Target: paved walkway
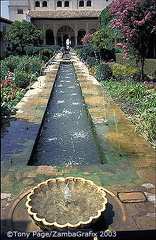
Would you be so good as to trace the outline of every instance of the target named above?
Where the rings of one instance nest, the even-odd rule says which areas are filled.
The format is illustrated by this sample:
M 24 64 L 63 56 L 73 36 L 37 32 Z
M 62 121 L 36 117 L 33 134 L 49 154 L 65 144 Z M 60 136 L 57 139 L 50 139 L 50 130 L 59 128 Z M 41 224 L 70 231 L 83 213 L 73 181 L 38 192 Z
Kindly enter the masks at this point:
M 136 133 L 134 127 L 97 81 L 93 77 L 89 75 L 86 66 L 72 53 L 72 59 L 81 88 L 83 96 L 93 121 L 95 130 L 97 134 L 107 161 L 105 164 L 84 165 L 76 166 L 72 165 L 64 166 L 27 166 L 30 156 L 50 94 L 61 59 L 61 54 L 58 54 L 53 64 L 45 70 L 45 76 L 41 76 L 28 92 L 18 105 L 18 111 L 15 117 L 17 121 L 11 121 L 10 125 L 7 129 L 8 133 L 4 135 L 2 148 L 7 149 L 7 152 L 3 151 L 2 158 L 2 229 L 6 232 L 10 230 L 37 231 L 36 227 L 28 217 L 24 205 L 25 197 L 29 189 L 41 182 L 53 177 L 64 176 L 77 176 L 92 180 L 97 184 L 105 188 L 109 202 L 107 210 L 108 225 L 109 229 L 117 231 L 140 230 L 146 230 L 155 229 L 155 168 L 155 154 L 154 150 L 144 138 Z M 24 211 L 21 220 L 21 211 Z M 110 221 L 110 215 L 112 216 Z

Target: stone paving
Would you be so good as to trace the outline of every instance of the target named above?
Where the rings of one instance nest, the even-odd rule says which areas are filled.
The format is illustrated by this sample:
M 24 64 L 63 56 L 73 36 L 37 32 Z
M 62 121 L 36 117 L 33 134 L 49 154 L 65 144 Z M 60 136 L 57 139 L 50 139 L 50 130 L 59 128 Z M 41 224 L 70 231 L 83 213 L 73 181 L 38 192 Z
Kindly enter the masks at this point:
M 90 76 L 86 67 L 73 53 L 72 59 L 75 69 L 82 91 L 83 96 L 92 119 L 94 127 L 107 160 L 106 164 L 85 166 L 75 166 L 71 165 L 65 166 L 27 166 L 46 107 L 61 59 L 61 54 L 58 53 L 53 64 L 45 69 L 45 75 L 39 77 L 37 81 L 26 94 L 22 101 L 17 105 L 18 109 L 17 113 L 15 117 L 17 125 L 14 122 L 10 124 L 9 132 L 4 135 L 5 143 L 10 151 L 6 154 L 2 154 L 1 195 L 2 202 L 1 206 L 2 214 L 2 231 L 5 232 L 22 228 L 23 231 L 37 231 L 36 228 L 28 218 L 27 213 L 22 208 L 20 202 L 26 195 L 32 187 L 45 180 L 61 176 L 65 177 L 67 176 L 82 177 L 92 180 L 97 184 L 105 188 L 107 195 L 114 207 L 115 214 L 112 221 L 109 225 L 109 230 L 122 231 L 147 230 L 155 229 L 155 209 L 156 205 L 155 198 L 155 151 L 151 146 L 143 137 L 136 133 L 133 125 L 96 80 L 93 76 Z M 14 139 L 10 140 L 12 133 L 10 129 L 14 129 Z M 17 126 L 22 126 L 19 134 L 17 130 Z M 17 152 L 14 152 L 14 145 L 19 148 Z M 13 214 L 17 208 L 17 204 L 19 209 L 15 216 Z M 23 125 L 18 125 L 18 121 L 24 121 Z M 23 211 L 22 217 L 19 217 L 19 212 Z M 2 144 L 2 149 L 6 146 Z M 18 140 L 15 139 L 18 135 Z

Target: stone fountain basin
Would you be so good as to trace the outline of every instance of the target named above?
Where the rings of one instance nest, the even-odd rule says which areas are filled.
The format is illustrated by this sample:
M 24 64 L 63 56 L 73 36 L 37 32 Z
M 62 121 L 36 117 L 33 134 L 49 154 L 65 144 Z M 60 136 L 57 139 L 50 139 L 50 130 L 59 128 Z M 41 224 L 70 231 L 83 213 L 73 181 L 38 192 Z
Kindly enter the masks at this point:
M 60 230 L 67 229 L 84 228 L 97 221 L 106 207 L 107 200 L 105 192 L 91 180 L 87 180 L 83 178 L 79 178 L 69 177 L 65 178 L 59 177 L 61 178 L 50 179 L 46 181 L 39 184 L 31 190 L 27 197 L 26 205 L 28 213 L 31 217 L 41 229 L 45 229 L 50 230 L 56 229 Z

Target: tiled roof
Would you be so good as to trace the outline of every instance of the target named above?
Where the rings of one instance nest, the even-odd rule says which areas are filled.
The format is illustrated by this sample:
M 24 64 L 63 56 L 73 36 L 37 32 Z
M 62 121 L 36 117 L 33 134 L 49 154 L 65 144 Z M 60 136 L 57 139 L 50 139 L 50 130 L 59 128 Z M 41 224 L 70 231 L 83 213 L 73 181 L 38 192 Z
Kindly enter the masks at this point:
M 102 10 L 67 10 L 51 10 L 47 11 L 41 10 L 42 11 L 34 10 L 33 11 L 29 11 L 28 15 L 34 18 L 46 18 L 61 19 L 68 18 L 66 19 L 75 18 L 98 18 Z
M 1 17 L 0 16 L 0 20 L 1 22 L 10 23 L 11 25 L 12 21 L 11 20 Z

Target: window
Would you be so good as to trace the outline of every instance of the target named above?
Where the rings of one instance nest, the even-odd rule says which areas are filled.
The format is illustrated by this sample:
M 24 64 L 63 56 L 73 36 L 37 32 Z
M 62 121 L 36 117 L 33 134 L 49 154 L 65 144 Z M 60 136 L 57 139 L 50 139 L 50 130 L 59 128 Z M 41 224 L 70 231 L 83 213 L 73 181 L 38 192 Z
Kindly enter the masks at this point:
M 84 1 L 79 1 L 79 7 L 84 7 Z
M 35 7 L 40 7 L 40 2 L 38 1 L 35 2 Z
M 69 7 L 69 1 L 65 1 L 64 6 L 65 7 Z
M 87 1 L 87 6 L 91 6 L 91 1 Z
M 62 7 L 62 2 L 60 1 L 57 2 L 57 7 Z
M 17 12 L 17 14 L 23 14 L 23 9 L 18 9 Z
M 47 1 L 43 1 L 42 5 L 43 7 L 47 7 Z

